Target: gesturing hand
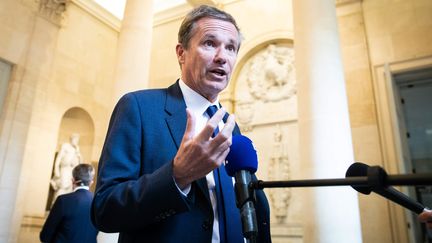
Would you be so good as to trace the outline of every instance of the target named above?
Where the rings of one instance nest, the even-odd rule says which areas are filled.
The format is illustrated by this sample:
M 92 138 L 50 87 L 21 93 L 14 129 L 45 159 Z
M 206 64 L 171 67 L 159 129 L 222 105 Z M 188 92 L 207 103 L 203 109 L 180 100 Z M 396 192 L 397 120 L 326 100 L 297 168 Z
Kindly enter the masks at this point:
M 221 165 L 224 161 L 229 152 L 229 148 L 232 141 L 232 132 L 235 126 L 235 120 L 234 115 L 230 115 L 227 120 L 223 129 L 213 138 L 211 137 L 214 130 L 225 115 L 226 111 L 223 108 L 218 110 L 208 122 L 200 133 L 195 136 L 194 132 L 196 123 L 195 118 L 189 109 L 186 109 L 187 117 L 187 121 L 186 130 L 183 137 L 178 151 L 173 162 L 173 172 L 174 178 L 178 186 L 183 189 L 195 180 L 203 177 L 213 170 Z
M 432 211 L 428 209 L 425 209 L 418 217 L 419 221 L 425 223 L 428 228 L 431 229 L 432 229 Z

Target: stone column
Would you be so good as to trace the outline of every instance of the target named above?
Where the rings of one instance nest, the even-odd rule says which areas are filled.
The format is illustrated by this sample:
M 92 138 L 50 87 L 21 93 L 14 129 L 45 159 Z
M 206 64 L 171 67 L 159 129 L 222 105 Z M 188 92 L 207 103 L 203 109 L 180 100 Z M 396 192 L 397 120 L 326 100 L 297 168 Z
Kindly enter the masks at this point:
M 294 41 L 298 87 L 299 132 L 300 160 L 303 167 L 299 174 L 305 179 L 343 178 L 349 165 L 354 162 L 348 108 L 338 32 L 335 4 L 335 0 L 293 0 Z M 304 210 L 304 242 L 325 242 L 340 243 L 351 242 L 362 242 L 360 225 L 358 199 L 356 193 L 351 187 L 317 187 L 303 190 Z
M 148 0 L 144 1 L 140 0 L 127 0 L 125 10 L 118 41 L 116 74 L 115 75 L 115 83 L 113 95 L 115 103 L 124 94 L 130 91 L 147 88 L 149 84 L 149 72 L 151 52 L 151 46 L 153 22 L 153 0 Z

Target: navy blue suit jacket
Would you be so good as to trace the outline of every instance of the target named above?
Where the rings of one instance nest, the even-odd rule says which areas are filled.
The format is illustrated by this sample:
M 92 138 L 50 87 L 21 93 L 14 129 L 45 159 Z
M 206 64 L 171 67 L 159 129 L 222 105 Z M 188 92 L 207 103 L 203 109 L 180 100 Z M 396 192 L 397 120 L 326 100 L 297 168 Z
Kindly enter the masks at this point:
M 96 243 L 97 231 L 91 221 L 90 211 L 93 194 L 89 191 L 85 189 L 79 189 L 74 192 L 61 195 L 57 198 L 50 212 L 40 233 L 40 239 L 42 242 L 55 243 L 74 243 L 79 242 Z
M 211 242 L 212 233 L 213 213 L 205 177 L 192 183 L 192 190 L 186 198 L 179 191 L 173 179 L 173 173 L 172 162 L 180 145 L 186 126 L 186 106 L 178 82 L 166 89 L 143 90 L 129 93 L 122 97 L 113 111 L 99 164 L 98 178 L 95 196 L 92 208 L 92 219 L 99 230 L 106 232 L 120 232 L 119 242 L 189 242 L 198 243 Z M 256 207 L 259 229 L 260 242 L 270 242 L 269 215 L 269 208 L 267 200 L 263 192 L 258 190 Z M 233 133 L 239 133 L 238 126 Z

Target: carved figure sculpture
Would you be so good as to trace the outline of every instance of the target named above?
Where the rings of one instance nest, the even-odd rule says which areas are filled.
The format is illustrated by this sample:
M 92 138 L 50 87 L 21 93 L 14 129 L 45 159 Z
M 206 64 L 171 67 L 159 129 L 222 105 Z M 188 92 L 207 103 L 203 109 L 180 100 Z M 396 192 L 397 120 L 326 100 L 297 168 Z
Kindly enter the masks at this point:
M 67 193 L 72 192 L 72 171 L 75 166 L 79 164 L 83 161 L 78 145 L 80 136 L 77 134 L 72 134 L 70 138 L 70 142 L 63 143 L 57 156 L 55 161 L 54 168 L 54 175 L 51 181 L 51 185 L 55 191 L 53 201 L 54 202 L 58 195 Z

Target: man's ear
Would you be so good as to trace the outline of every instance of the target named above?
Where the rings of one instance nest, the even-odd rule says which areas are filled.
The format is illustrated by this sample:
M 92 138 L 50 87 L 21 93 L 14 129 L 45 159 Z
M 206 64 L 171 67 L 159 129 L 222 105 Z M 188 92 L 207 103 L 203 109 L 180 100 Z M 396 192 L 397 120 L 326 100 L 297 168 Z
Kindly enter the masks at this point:
M 185 50 L 183 46 L 181 45 L 183 44 L 178 43 L 176 46 L 176 52 L 179 64 L 183 64 L 185 59 Z

